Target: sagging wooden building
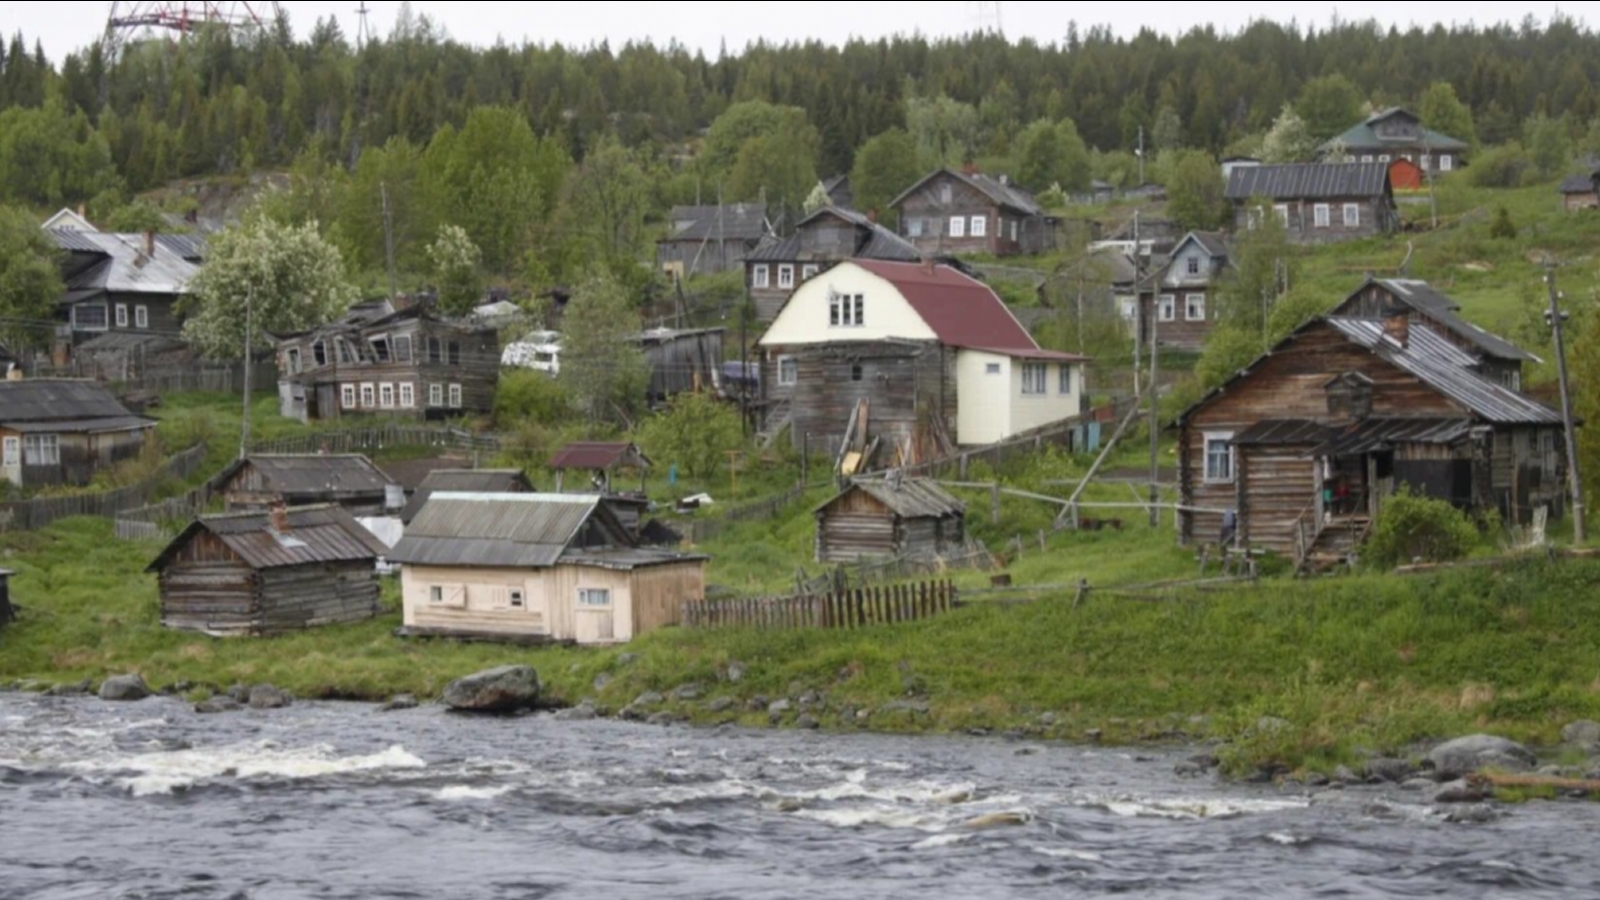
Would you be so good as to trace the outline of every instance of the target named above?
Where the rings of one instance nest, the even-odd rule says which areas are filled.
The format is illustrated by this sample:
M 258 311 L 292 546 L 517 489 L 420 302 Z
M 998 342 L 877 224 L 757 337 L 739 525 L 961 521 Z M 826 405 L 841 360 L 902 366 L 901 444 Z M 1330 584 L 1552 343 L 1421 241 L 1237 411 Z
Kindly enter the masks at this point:
M 1436 326 L 1400 307 L 1384 319 L 1335 316 L 1311 321 L 1182 415 L 1178 423 L 1183 537 L 1186 542 L 1235 544 L 1278 552 L 1304 563 L 1313 557 L 1343 553 L 1357 546 L 1389 497 L 1403 485 L 1469 510 L 1494 511 L 1513 521 L 1525 521 L 1541 506 L 1560 516 L 1564 506 L 1563 422 L 1558 412 L 1485 374 L 1485 356 L 1458 345 Z
M 134 415 L 102 385 L 88 381 L 42 380 L 0 382 L 0 479 L 19 487 L 87 485 L 98 473 L 139 456 L 156 430 L 156 421 Z
M 857 479 L 835 498 L 817 508 L 816 560 L 825 563 L 853 563 L 871 559 L 894 558 L 930 559 L 952 555 L 965 548 L 965 505 L 928 479 Z
M 219 476 L 216 492 L 224 498 L 229 511 L 263 511 L 279 502 L 292 506 L 337 505 L 356 516 L 380 516 L 399 512 L 407 502 L 402 488 L 365 456 L 350 454 L 264 455 L 256 454 L 235 462 Z
M 331 506 L 290 509 L 280 505 L 266 512 L 204 516 L 195 521 L 164 550 L 147 571 L 158 574 L 163 627 L 222 636 L 266 636 L 374 618 L 380 610 L 377 559 L 388 551 L 344 510 Z

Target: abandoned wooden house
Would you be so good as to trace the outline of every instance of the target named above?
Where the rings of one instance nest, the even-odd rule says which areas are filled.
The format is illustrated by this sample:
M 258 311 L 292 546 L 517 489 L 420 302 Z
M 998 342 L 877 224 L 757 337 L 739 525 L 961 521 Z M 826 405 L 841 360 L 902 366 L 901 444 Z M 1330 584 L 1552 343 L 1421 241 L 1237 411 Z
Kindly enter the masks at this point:
M 657 269 L 672 280 L 742 270 L 745 258 L 772 230 L 764 203 L 741 203 L 724 205 L 673 207 L 668 216 L 668 236 L 657 242 Z
M 1522 391 L 1525 364 L 1540 364 L 1540 358 L 1505 339 L 1467 321 L 1460 316 L 1461 304 L 1424 281 L 1409 279 L 1370 279 L 1332 312 L 1332 316 L 1377 319 L 1404 311 L 1412 324 L 1425 326 L 1477 360 L 1476 372 L 1512 391 Z
M 647 358 L 650 372 L 647 399 L 653 405 L 661 404 L 680 394 L 712 389 L 718 380 L 723 358 L 723 345 L 726 329 L 714 328 L 679 330 L 662 328 L 645 332 L 634 339 Z
M 899 232 L 925 256 L 983 254 L 996 256 L 1033 255 L 1057 248 L 1059 219 L 1043 210 L 1032 193 L 1004 176 L 988 176 L 969 166 L 959 171 L 946 168 L 930 173 L 889 204 L 899 214 Z
M 924 459 L 952 446 L 986 445 L 1076 417 L 1084 410 L 1086 358 L 1042 349 L 990 287 L 948 266 L 852 260 L 801 286 L 760 341 L 765 429 L 772 434 L 789 427 L 794 445 L 834 453 L 850 439 L 870 435 L 868 443 L 879 442 L 885 461 Z
M 334 506 L 288 509 L 279 504 L 267 512 L 202 516 L 174 540 L 147 570 L 159 576 L 161 623 L 166 628 L 224 636 L 265 636 L 374 618 L 381 610 L 376 562 L 387 550 L 345 511 Z
M 15 620 L 16 615 L 14 607 L 11 601 L 10 584 L 10 579 L 16 575 L 14 571 L 6 569 L 0 569 L 0 628 Z
M 1395 107 L 1379 111 L 1321 146 L 1317 152 L 1327 162 L 1382 164 L 1391 170 L 1394 189 L 1403 191 L 1423 189 L 1429 174 L 1452 172 L 1462 166 L 1469 144 L 1457 138 L 1433 131 L 1425 127 L 1418 116 L 1402 108 Z
M 233 463 L 219 478 L 217 493 L 224 498 L 229 511 L 262 511 L 279 502 L 292 506 L 337 505 L 357 517 L 394 515 L 405 506 L 404 490 L 365 456 L 313 454 L 309 455 L 253 455 Z
M 1559 413 L 1480 372 L 1480 358 L 1462 349 L 1428 320 L 1415 320 L 1404 306 L 1385 319 L 1333 317 L 1311 321 L 1182 415 L 1178 423 L 1183 536 L 1186 542 L 1234 544 L 1273 551 L 1300 561 L 1337 559 L 1359 545 L 1387 498 L 1403 486 L 1467 509 L 1497 512 L 1511 521 L 1528 521 L 1539 507 L 1561 515 L 1564 499 L 1563 426 Z
M 279 393 L 282 416 L 305 422 L 363 416 L 382 416 L 440 420 L 491 412 L 500 371 L 501 354 L 498 331 L 475 323 L 446 321 L 424 305 L 389 313 L 369 305 L 356 309 L 338 322 L 300 334 L 278 336 Z
M 1190 232 L 1174 248 L 1168 263 L 1160 268 L 1140 287 L 1140 342 L 1148 348 L 1153 336 L 1163 348 L 1197 352 L 1202 349 L 1220 317 L 1221 306 L 1216 297 L 1218 287 L 1230 262 L 1229 250 L 1222 234 L 1207 232 Z
M 533 485 L 520 469 L 457 469 L 435 471 L 429 474 L 410 497 L 400 517 L 403 525 L 410 525 L 435 493 L 515 494 L 513 493 L 533 493 Z
M 1401 219 L 1390 182 L 1388 165 L 1380 163 L 1321 163 L 1307 164 L 1262 165 L 1234 170 L 1227 184 L 1227 198 L 1234 208 L 1236 230 L 1242 232 L 1257 227 L 1265 215 L 1275 215 L 1285 228 L 1289 241 L 1300 244 L 1320 244 L 1347 241 L 1394 233 L 1401 228 Z
M 823 207 L 799 222 L 793 234 L 784 238 L 770 237 L 746 258 L 746 280 L 758 321 L 771 322 L 800 285 L 846 259 L 868 259 L 905 262 L 919 262 L 924 256 L 913 244 L 877 222 L 874 217 L 835 207 Z
M 414 635 L 606 644 L 621 642 L 679 622 L 684 604 L 704 599 L 706 557 L 642 548 L 599 496 L 567 495 L 438 493 L 421 512 L 389 559 L 401 564 L 406 633 Z
M 816 561 L 841 564 L 873 559 L 894 558 L 930 559 L 951 556 L 965 547 L 965 505 L 929 479 L 902 479 L 858 479 L 814 512 L 817 520 Z
M 1569 176 L 1560 184 L 1559 191 L 1562 196 L 1564 209 L 1569 212 L 1600 209 L 1600 169 L 1590 168 L 1583 172 Z
M 139 456 L 155 433 L 156 421 L 133 415 L 105 386 L 88 381 L 42 380 L 0 382 L 0 447 L 3 457 L 0 478 L 20 488 L 89 484 L 98 473 Z

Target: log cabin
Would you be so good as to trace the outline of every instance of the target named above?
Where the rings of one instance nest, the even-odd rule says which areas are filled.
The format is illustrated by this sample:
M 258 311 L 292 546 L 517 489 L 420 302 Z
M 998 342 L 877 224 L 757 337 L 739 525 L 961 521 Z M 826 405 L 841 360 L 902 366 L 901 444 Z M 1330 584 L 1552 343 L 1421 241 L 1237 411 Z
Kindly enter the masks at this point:
M 563 642 L 589 645 L 623 643 L 656 629 L 679 624 L 684 603 L 704 600 L 707 557 L 641 547 L 599 496 L 570 495 L 438 493 L 423 508 L 389 558 L 401 565 L 406 634 L 531 642 Z
M 816 560 L 825 563 L 854 563 L 869 559 L 900 558 L 934 559 L 954 554 L 965 547 L 965 505 L 928 479 L 857 479 L 837 496 L 817 508 Z
M 1057 249 L 1060 220 L 1043 209 L 1030 191 L 1011 181 L 1007 176 L 989 176 L 969 166 L 958 171 L 946 167 L 930 173 L 891 202 L 890 207 L 897 211 L 899 232 L 925 257 L 945 255 L 983 254 L 995 256 L 1035 255 Z
M 1331 317 L 1311 321 L 1183 414 L 1178 423 L 1182 537 L 1188 543 L 1219 543 L 1274 551 L 1305 565 L 1310 559 L 1345 556 L 1358 547 L 1388 497 L 1403 486 L 1467 510 L 1497 513 L 1511 521 L 1526 521 L 1542 506 L 1558 516 L 1563 512 L 1565 467 L 1561 414 L 1483 374 L 1479 358 L 1464 351 L 1426 320 L 1415 324 L 1408 308 L 1398 308 L 1387 319 Z
M 15 620 L 15 611 L 11 602 L 10 589 L 10 579 L 17 574 L 13 570 L 0 569 L 0 628 Z
M 378 516 L 397 513 L 405 506 L 404 489 L 364 456 L 350 454 L 270 455 L 258 454 L 234 462 L 218 477 L 216 493 L 223 497 L 230 511 L 264 511 L 275 503 L 284 502 L 292 506 L 337 505 L 356 516 Z
M 280 504 L 266 512 L 201 516 L 173 541 L 146 571 L 158 574 L 162 625 L 169 629 L 200 632 L 216 636 L 267 636 L 373 618 L 381 611 L 376 566 L 386 549 L 345 511 L 333 505 L 292 509 Z
M 1365 284 L 1332 311 L 1332 316 L 1375 319 L 1402 312 L 1409 318 L 1411 325 L 1428 328 L 1477 360 L 1476 372 L 1513 391 L 1522 391 L 1525 364 L 1541 364 L 1540 358 L 1505 339 L 1467 321 L 1460 316 L 1461 304 L 1424 281 L 1409 279 L 1379 279 L 1370 277 Z
M 1291 242 L 1299 244 L 1327 244 L 1391 234 L 1401 229 L 1401 218 L 1394 197 L 1387 163 L 1319 163 L 1307 164 L 1262 165 L 1234 170 L 1227 184 L 1227 199 L 1235 210 L 1235 230 L 1241 232 L 1258 227 L 1262 216 L 1275 215 L 1281 221 Z
M 1590 168 L 1585 172 L 1572 175 L 1565 179 L 1558 188 L 1563 200 L 1563 208 L 1569 212 L 1600 209 L 1600 169 Z
M 139 456 L 155 433 L 156 421 L 134 415 L 102 385 L 86 381 L 40 379 L 33 381 L 0 381 L 0 478 L 19 488 L 89 484 L 98 473 Z

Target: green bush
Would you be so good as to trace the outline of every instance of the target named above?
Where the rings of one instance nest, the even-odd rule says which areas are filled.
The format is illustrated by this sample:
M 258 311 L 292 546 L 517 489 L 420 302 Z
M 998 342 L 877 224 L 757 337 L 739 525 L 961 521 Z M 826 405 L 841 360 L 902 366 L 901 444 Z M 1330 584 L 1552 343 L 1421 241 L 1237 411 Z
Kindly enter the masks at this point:
M 1468 172 L 1468 178 L 1473 186 L 1481 188 L 1509 188 L 1520 187 L 1532 167 L 1532 163 L 1520 143 L 1513 142 L 1503 146 L 1485 151 L 1475 158 Z
M 1448 562 L 1466 557 L 1481 543 L 1480 535 L 1469 516 L 1447 502 L 1427 497 L 1403 486 L 1400 491 L 1387 500 L 1365 548 L 1365 559 L 1373 565 L 1386 568 L 1417 562 Z
M 513 430 L 530 422 L 548 425 L 564 423 L 574 416 L 573 402 L 569 392 L 561 381 L 545 373 L 534 371 L 514 371 L 502 373 L 495 399 L 495 420 L 500 429 Z
M 743 430 L 738 413 L 709 394 L 689 393 L 675 398 L 670 411 L 653 417 L 644 422 L 640 430 L 640 445 L 658 464 L 677 465 L 691 478 L 711 477 L 717 473 L 730 452 L 742 449 L 744 445 Z

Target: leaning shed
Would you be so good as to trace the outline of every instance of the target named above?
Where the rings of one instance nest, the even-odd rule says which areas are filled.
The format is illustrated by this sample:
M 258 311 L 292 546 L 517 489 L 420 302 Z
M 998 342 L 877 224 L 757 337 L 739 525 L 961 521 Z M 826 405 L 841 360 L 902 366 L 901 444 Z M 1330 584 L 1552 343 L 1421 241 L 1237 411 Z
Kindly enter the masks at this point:
M 898 480 L 858 480 L 817 510 L 816 559 L 823 563 L 849 563 L 874 558 L 945 556 L 958 551 L 965 545 L 965 505 L 926 478 Z
M 404 490 L 365 456 L 353 455 L 311 454 L 307 455 L 252 455 L 236 462 L 221 476 L 221 493 L 231 511 L 263 511 L 278 501 L 293 506 L 336 504 L 359 516 L 379 516 L 400 510 L 405 504 Z
M 190 525 L 147 570 L 159 576 L 162 625 L 167 628 L 223 636 L 263 636 L 374 618 L 380 610 L 377 559 L 389 552 L 344 509 L 331 505 L 290 510 L 278 505 L 268 512 L 203 516 Z

